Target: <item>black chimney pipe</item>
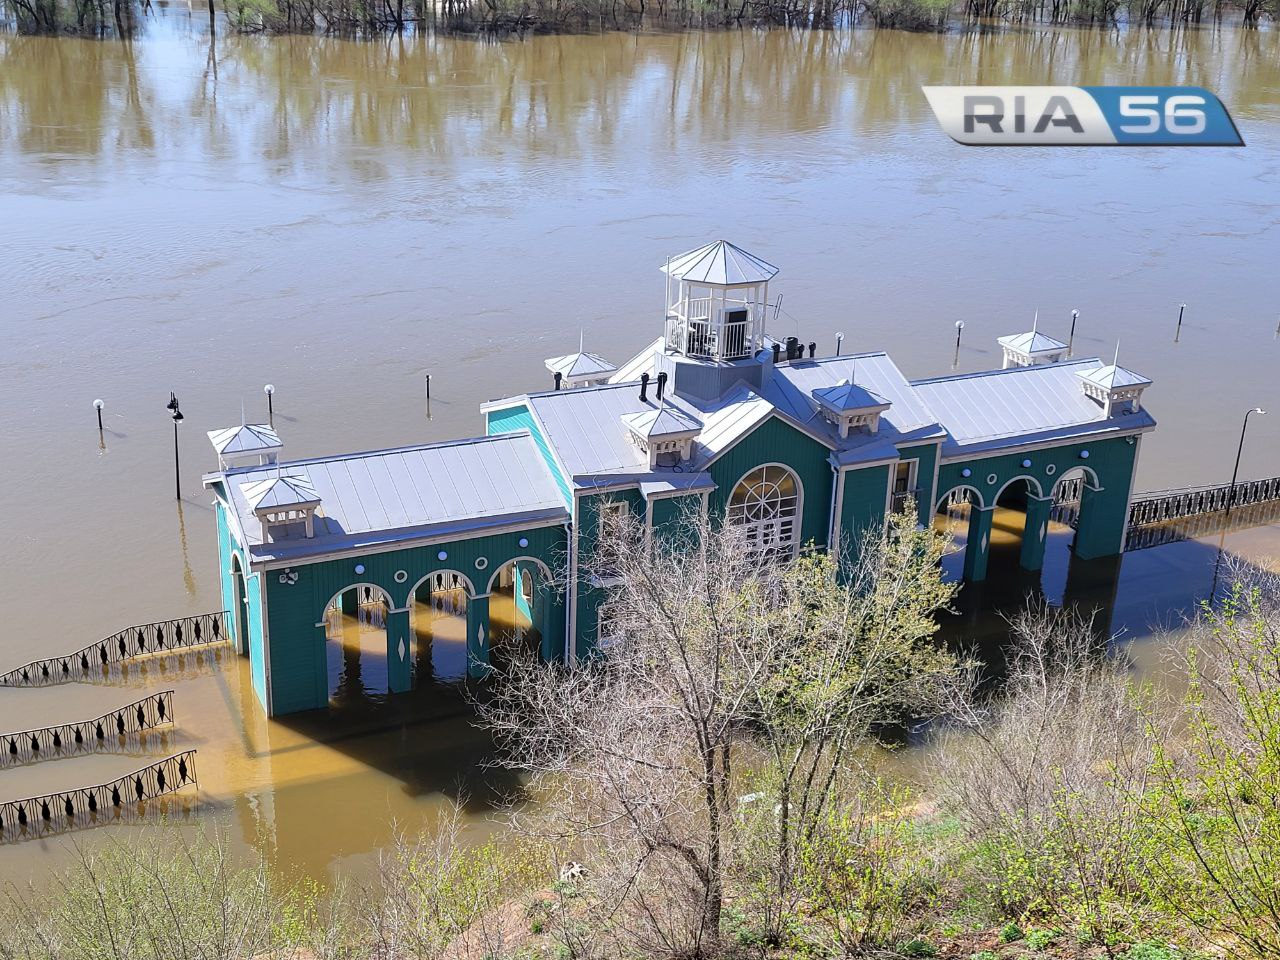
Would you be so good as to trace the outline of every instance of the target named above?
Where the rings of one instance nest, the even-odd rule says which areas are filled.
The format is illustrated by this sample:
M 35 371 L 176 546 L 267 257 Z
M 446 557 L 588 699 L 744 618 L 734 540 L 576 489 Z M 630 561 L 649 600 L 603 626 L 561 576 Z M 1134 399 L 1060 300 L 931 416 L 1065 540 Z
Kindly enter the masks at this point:
M 647 402 L 647 390 L 650 379 L 650 374 L 646 372 L 641 375 L 640 402 Z
M 798 338 L 794 336 L 789 336 L 786 341 L 786 350 L 787 360 L 791 361 L 797 358 L 801 353 Z
M 562 387 L 562 382 L 563 374 L 557 371 L 554 375 L 554 388 L 556 391 L 560 391 Z
M 779 363 L 781 358 L 781 345 L 775 341 L 772 346 L 773 354 L 773 361 L 776 366 Z
M 657 376 L 657 399 L 660 403 L 663 399 L 665 387 L 668 379 L 668 374 L 665 372 L 660 372 Z
M 808 351 L 810 359 L 814 358 L 816 353 L 816 342 L 810 342 L 808 346 Z

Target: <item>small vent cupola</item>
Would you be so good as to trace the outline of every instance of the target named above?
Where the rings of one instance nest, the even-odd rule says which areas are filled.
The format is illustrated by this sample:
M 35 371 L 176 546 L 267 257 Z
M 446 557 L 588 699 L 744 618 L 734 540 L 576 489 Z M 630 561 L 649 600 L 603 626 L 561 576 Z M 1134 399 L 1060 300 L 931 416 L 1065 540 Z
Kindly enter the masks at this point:
M 584 386 L 592 386 L 606 383 L 611 375 L 616 372 L 616 366 L 596 354 L 585 352 L 580 338 L 580 347 L 578 352 L 558 357 L 550 358 L 545 361 L 545 366 L 553 375 L 558 374 L 564 387 L 571 389 Z
M 1003 368 L 1032 366 L 1040 364 L 1059 362 L 1070 350 L 1067 344 L 1038 331 L 1038 310 L 1031 331 L 1000 337 L 996 340 L 1003 350 Z
M 218 456 L 220 468 L 224 470 L 238 466 L 274 464 L 283 446 L 283 442 L 276 432 L 267 425 L 252 425 L 243 423 L 239 426 L 210 431 L 207 435 Z
M 729 361 L 751 358 L 764 346 L 766 313 L 777 308 L 768 301 L 768 282 L 778 273 L 778 268 L 726 241 L 719 240 L 671 259 L 662 268 L 667 277 L 665 341 L 668 350 L 692 358 Z
M 838 428 L 841 438 L 846 438 L 855 430 L 864 430 L 868 433 L 877 433 L 880 415 L 890 407 L 891 403 L 878 395 L 856 384 L 852 376 L 838 384 L 815 390 L 812 395 L 824 417 Z
M 304 536 L 308 538 L 314 537 L 314 515 L 322 502 L 309 476 L 295 470 L 286 473 L 278 466 L 269 476 L 241 484 L 240 488 L 250 508 L 262 523 L 262 543 Z
M 1078 374 L 1085 394 L 1103 406 L 1106 417 L 1137 412 L 1140 408 L 1140 399 L 1144 390 L 1152 384 L 1152 380 L 1131 370 L 1118 365 L 1118 344 L 1115 356 L 1111 365 L 1104 365 Z
M 699 418 L 664 403 L 652 409 L 623 415 L 620 419 L 632 443 L 648 456 L 651 470 L 662 466 L 674 466 L 691 459 L 694 440 L 702 430 L 703 424 Z

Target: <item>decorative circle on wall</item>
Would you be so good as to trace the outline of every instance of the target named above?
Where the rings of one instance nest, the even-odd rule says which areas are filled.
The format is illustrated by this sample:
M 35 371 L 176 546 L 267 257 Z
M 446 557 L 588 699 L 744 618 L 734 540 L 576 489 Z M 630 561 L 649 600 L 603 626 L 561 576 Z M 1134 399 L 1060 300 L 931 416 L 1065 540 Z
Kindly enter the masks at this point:
M 448 555 L 447 551 L 441 550 L 438 554 L 438 560 L 443 561 L 448 560 Z
M 969 478 L 972 474 L 971 468 L 963 468 L 961 472 L 962 477 Z
M 1045 473 L 1051 476 L 1055 474 L 1057 469 L 1055 464 L 1048 464 L 1045 468 Z
M 1085 450 L 1081 450 L 1079 455 L 1080 459 L 1089 459 L 1089 452 L 1086 448 Z
M 478 557 L 475 561 L 475 568 L 478 570 L 483 570 L 487 568 L 489 563 L 486 557 Z
M 521 537 L 518 542 L 519 547 L 523 549 L 528 547 L 529 543 L 528 539 Z
M 366 567 L 362 564 L 355 564 L 354 570 L 357 575 L 364 575 Z
M 396 583 L 405 583 L 408 578 L 408 573 L 404 570 L 397 570 L 393 576 Z
M 1022 468 L 1030 468 L 1032 465 L 1032 461 L 1029 459 L 1024 459 L 1022 462 Z
M 987 476 L 986 481 L 988 485 L 993 485 L 997 483 L 998 479 L 997 474 L 992 473 Z

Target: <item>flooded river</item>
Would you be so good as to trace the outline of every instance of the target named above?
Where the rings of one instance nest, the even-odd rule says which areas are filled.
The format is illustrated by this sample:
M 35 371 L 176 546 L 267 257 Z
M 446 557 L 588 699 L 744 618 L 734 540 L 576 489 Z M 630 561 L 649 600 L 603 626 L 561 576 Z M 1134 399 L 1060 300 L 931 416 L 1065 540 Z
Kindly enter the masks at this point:
M 1143 443 L 1139 489 L 1229 480 L 1244 409 L 1260 404 L 1277 414 L 1252 420 L 1241 476 L 1280 474 L 1280 32 L 1224 29 L 1117 32 L 1034 29 L 924 37 L 893 32 L 751 32 L 545 37 L 500 43 L 420 37 L 358 42 L 306 37 L 209 39 L 184 7 L 160 7 L 133 43 L 0 36 L 0 421 L 4 620 L 0 667 L 77 648 L 128 625 L 219 608 L 213 516 L 198 477 L 215 465 L 204 431 L 266 414 L 263 384 L 275 384 L 276 423 L 294 457 L 479 433 L 481 400 L 550 383 L 541 361 L 577 345 L 622 360 L 654 337 L 663 293 L 658 267 L 667 256 L 723 235 L 779 264 L 783 329 L 831 353 L 839 330 L 848 350 L 887 348 L 912 377 L 951 370 L 956 320 L 965 320 L 960 368 L 998 366 L 995 336 L 1024 329 L 1038 310 L 1041 329 L 1063 337 L 1072 307 L 1080 309 L 1076 354 L 1113 354 L 1156 380 L 1145 398 L 1162 427 Z M 218 666 L 122 684 L 0 691 L 0 732 L 95 716 L 151 690 L 173 685 L 179 726 L 167 747 L 198 747 L 203 815 L 218 816 L 240 842 L 263 842 L 284 871 L 314 874 L 365 863 L 397 822 L 413 828 L 462 795 L 478 836 L 492 802 L 517 786 L 476 769 L 487 747 L 453 694 L 404 699 L 382 708 L 266 723 L 253 704 L 243 663 L 226 655 Z M 1248 146 L 1195 150 L 964 149 L 940 132 L 918 88 L 938 83 L 1198 83 L 1220 94 Z M 1136 640 L 1208 592 L 1219 543 L 1188 542 L 1069 572 L 1061 536 L 1044 575 L 1045 594 L 1103 607 Z M 138 760 L 110 754 L 0 771 L 0 799 L 112 779 Z M 35 875 L 67 855 L 65 839 L 0 848 L 5 876 Z M 947 628 L 958 637 L 988 633 L 995 586 Z M 1228 536 L 1227 552 L 1280 555 L 1280 535 L 1266 529 Z M 174 503 L 173 433 L 165 404 L 172 389 L 182 402 L 180 502 Z M 432 419 L 423 414 L 423 376 L 432 373 Z M 91 403 L 105 401 L 102 447 Z M 1189 304 L 1176 342 L 1179 303 Z

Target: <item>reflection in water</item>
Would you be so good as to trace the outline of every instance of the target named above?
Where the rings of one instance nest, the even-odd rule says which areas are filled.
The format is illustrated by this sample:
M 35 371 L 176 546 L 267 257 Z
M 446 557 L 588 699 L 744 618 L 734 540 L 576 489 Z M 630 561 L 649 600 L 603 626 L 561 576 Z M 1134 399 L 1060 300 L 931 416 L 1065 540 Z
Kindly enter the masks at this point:
M 414 687 L 428 686 L 432 683 L 454 683 L 467 679 L 467 653 L 466 648 L 468 600 L 467 589 L 454 574 L 437 575 L 416 590 L 410 612 L 411 634 L 411 659 Z
M 360 585 L 340 595 L 326 610 L 326 659 L 329 700 L 338 707 L 366 704 L 384 698 L 389 692 L 387 624 L 388 600 L 376 587 Z

